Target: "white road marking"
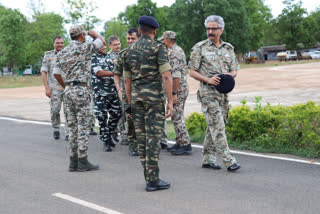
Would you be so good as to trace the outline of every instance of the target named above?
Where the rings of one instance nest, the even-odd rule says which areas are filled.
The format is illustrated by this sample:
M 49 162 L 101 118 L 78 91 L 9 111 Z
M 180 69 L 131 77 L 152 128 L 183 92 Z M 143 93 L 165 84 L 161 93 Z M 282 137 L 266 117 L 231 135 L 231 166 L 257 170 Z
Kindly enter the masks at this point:
M 85 201 L 68 195 L 67 194 L 59 193 L 55 193 L 51 195 L 62 199 L 67 200 L 74 203 L 90 208 L 101 212 L 103 213 L 110 214 L 124 214 L 104 207 L 100 206 L 96 204 Z
M 288 161 L 301 163 L 317 165 L 320 165 L 320 162 L 310 160 L 306 160 L 294 158 L 290 158 L 282 157 L 274 155 L 268 155 L 260 154 L 252 152 L 247 152 L 231 150 L 232 153 L 244 155 L 249 156 L 266 158 L 273 159 Z M 28 120 L 19 119 L 7 117 L 0 117 L 1 120 L 6 120 L 18 122 L 23 123 L 29 123 L 43 125 L 51 125 L 51 123 L 47 122 L 43 122 Z M 199 145 L 193 145 L 191 146 L 195 148 L 199 148 L 203 149 L 203 146 Z M 175 142 L 173 141 L 169 141 L 170 144 L 175 144 Z M 64 126 L 64 124 L 61 124 L 61 126 Z

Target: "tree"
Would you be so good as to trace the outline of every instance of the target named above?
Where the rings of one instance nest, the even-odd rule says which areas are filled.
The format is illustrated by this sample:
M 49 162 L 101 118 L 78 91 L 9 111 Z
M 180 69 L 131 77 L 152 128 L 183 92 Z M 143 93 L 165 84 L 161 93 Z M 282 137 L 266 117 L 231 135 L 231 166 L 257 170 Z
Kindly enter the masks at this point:
M 127 46 L 126 37 L 126 33 L 128 29 L 127 25 L 126 25 L 121 21 L 115 18 L 111 20 L 106 22 L 105 21 L 104 27 L 105 31 L 104 36 L 106 41 L 108 41 L 108 37 L 112 35 L 114 35 L 120 38 L 121 46 L 121 48 L 126 48 Z
M 25 61 L 29 64 L 34 64 L 40 61 L 43 56 L 45 51 L 53 50 L 53 38 L 58 35 L 65 38 L 66 32 L 63 25 L 64 23 L 64 18 L 58 14 L 52 12 L 48 13 L 43 13 L 35 11 L 33 18 L 34 21 L 27 23 L 25 34 L 26 43 L 25 44 Z
M 23 54 L 24 54 L 22 50 L 24 46 L 24 31 L 26 23 L 26 19 L 24 15 L 15 9 L 8 9 L 4 7 L 0 6 L 0 45 L 1 49 L 0 54 L 0 65 L 5 65 L 9 67 L 9 71 L 11 72 L 12 67 L 22 64 L 23 58 Z
M 318 7 L 315 11 L 310 14 L 310 16 L 308 16 L 308 18 L 313 20 L 313 21 L 318 24 L 316 24 L 312 26 L 311 34 L 314 35 L 316 41 L 319 42 L 320 42 L 320 27 L 318 23 L 320 23 L 320 7 Z
M 95 25 L 99 23 L 101 20 L 97 18 L 97 17 L 93 15 L 94 12 L 97 7 L 93 2 L 92 0 L 84 1 L 86 0 L 66 0 L 65 11 L 65 12 L 69 18 L 65 22 L 75 24 L 79 24 L 83 25 L 86 30 L 88 30 L 93 29 Z

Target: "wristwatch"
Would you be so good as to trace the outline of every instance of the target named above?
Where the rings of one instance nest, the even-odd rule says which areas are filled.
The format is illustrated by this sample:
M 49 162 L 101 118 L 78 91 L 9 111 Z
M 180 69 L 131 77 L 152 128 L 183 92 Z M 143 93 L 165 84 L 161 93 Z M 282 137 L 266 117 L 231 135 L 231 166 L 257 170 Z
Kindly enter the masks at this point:
M 172 95 L 177 95 L 177 92 L 172 92 Z

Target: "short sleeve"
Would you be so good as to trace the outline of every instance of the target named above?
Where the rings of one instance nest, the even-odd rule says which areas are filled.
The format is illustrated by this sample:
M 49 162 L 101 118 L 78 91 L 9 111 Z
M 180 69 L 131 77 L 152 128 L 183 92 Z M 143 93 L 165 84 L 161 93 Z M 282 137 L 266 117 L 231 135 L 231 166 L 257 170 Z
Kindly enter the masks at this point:
M 43 60 L 42 61 L 41 72 L 48 72 L 49 70 L 49 61 L 48 54 L 45 54 Z
M 189 62 L 188 67 L 196 71 L 199 71 L 200 67 L 201 55 L 201 50 L 199 45 L 196 45 L 192 48 Z
M 162 73 L 166 71 L 172 70 L 171 69 L 171 67 L 169 63 L 168 54 L 167 50 L 163 44 L 162 43 L 159 47 L 158 58 L 159 72 Z
M 62 70 L 59 68 L 61 67 L 56 64 L 56 66 L 54 66 L 53 73 L 53 74 L 57 74 L 62 75 Z
M 115 62 L 114 64 L 114 68 L 113 71 L 114 75 L 120 76 L 120 78 L 123 74 L 122 59 L 122 54 L 120 54 L 118 58 Z

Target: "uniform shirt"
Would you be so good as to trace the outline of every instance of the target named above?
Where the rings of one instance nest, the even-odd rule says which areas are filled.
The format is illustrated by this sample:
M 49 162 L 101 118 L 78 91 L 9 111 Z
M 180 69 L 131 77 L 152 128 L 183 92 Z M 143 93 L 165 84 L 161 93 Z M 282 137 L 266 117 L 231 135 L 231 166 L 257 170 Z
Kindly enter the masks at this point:
M 103 45 L 102 41 L 98 38 L 92 42 L 81 42 L 74 40 L 71 41 L 69 46 L 60 51 L 57 56 L 57 60 L 56 65 L 54 70 L 54 74 L 65 74 L 65 84 L 70 82 L 75 81 L 86 83 L 90 86 L 91 76 L 91 58 L 93 53 L 97 50 L 102 49 Z
M 234 51 L 234 49 L 232 45 L 228 43 L 221 41 L 221 45 L 218 49 L 211 40 L 207 39 L 207 40 L 202 41 L 193 46 L 190 58 L 189 64 L 189 68 L 193 69 L 203 75 L 207 77 L 217 76 L 217 75 L 230 72 L 234 70 L 238 70 L 239 68 Z
M 172 68 L 172 78 L 180 78 L 180 82 L 178 91 L 180 91 L 184 90 L 188 88 L 187 81 L 187 66 L 185 54 L 182 48 L 180 47 L 176 44 L 173 44 L 168 50 L 168 55 L 170 64 Z
M 140 39 L 129 47 L 124 57 L 124 62 L 123 66 L 124 70 L 124 77 L 127 78 L 132 79 L 132 102 L 141 101 L 149 103 L 163 101 L 164 99 L 164 93 L 162 87 L 162 78 L 161 73 L 168 71 L 172 68 L 169 63 L 167 50 L 165 46 L 160 42 L 152 40 L 149 36 L 143 35 Z
M 63 91 L 64 90 L 62 86 L 58 83 L 54 76 L 53 71 L 56 63 L 57 57 L 57 53 L 55 50 L 51 50 L 46 52 L 43 59 L 41 69 L 42 72 L 46 72 L 47 74 L 48 83 L 49 89 L 59 90 Z
M 127 48 L 119 52 L 118 57 L 114 64 L 114 67 L 113 71 L 114 75 L 116 75 L 120 77 L 120 88 L 123 90 L 122 95 L 122 102 L 125 104 L 129 103 L 128 102 L 123 81 L 123 69 L 124 57 L 128 50 Z
M 103 71 L 108 71 L 112 72 L 113 64 L 112 59 L 108 55 L 95 52 L 92 56 L 92 84 L 93 90 L 95 95 L 104 96 L 106 96 L 110 94 L 114 94 L 116 91 L 114 81 L 114 76 L 102 77 L 97 76 L 98 71 L 105 70 Z

